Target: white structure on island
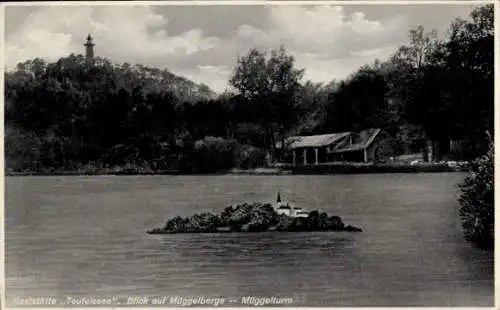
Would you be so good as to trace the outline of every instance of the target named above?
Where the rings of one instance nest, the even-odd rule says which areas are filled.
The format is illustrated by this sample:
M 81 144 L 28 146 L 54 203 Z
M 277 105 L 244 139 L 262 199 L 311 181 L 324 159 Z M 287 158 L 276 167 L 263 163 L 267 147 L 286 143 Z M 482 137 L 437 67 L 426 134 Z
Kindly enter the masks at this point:
M 301 209 L 303 208 L 296 207 L 294 208 L 294 212 L 293 216 L 296 217 L 308 217 L 309 213 L 309 211 L 305 210 Z
M 302 208 L 298 207 L 294 207 L 292 208 L 288 203 L 284 203 L 281 201 L 280 192 L 278 192 L 277 200 L 274 208 L 278 215 L 279 214 L 283 214 L 292 217 L 308 217 L 309 213 L 307 210 L 303 210 Z

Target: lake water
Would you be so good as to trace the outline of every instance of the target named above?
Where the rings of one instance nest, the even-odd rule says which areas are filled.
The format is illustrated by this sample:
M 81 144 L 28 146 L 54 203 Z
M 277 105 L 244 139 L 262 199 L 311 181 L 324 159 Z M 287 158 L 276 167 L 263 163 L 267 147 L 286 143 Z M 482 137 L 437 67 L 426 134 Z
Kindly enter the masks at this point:
M 465 176 L 460 173 L 438 174 L 397 174 L 310 176 L 164 176 L 6 177 L 6 278 L 8 299 L 18 296 L 116 295 L 203 296 L 239 297 L 244 295 L 294 297 L 294 306 L 493 306 L 493 253 L 476 249 L 463 240 L 456 204 L 457 185 Z M 310 209 L 319 209 L 342 217 L 346 223 L 362 227 L 363 233 L 266 233 L 157 236 L 144 234 L 147 229 L 162 226 L 167 219 L 177 215 L 186 216 L 203 211 L 218 212 L 230 204 L 257 201 L 273 201 L 279 189 L 283 199 Z

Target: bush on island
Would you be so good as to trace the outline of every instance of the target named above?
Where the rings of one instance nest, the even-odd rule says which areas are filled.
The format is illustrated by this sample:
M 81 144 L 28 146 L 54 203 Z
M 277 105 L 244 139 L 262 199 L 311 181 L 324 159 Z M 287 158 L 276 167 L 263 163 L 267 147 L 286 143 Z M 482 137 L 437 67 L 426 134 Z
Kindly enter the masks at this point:
M 188 218 L 184 218 L 177 216 L 167 221 L 163 228 L 156 228 L 147 232 L 151 234 L 186 233 L 240 232 L 284 231 L 361 231 L 361 229 L 350 225 L 346 226 L 338 216 L 331 216 L 330 218 L 326 212 L 311 211 L 308 216 L 303 218 L 297 217 L 293 217 L 282 214 L 278 215 L 271 204 L 261 203 L 257 203 L 249 204 L 245 203 L 235 207 L 231 206 L 227 207 L 218 215 L 207 213 L 196 214 Z
M 486 249 L 493 249 L 494 245 L 494 152 L 493 143 L 491 143 L 487 154 L 473 161 L 469 166 L 469 173 L 462 184 L 460 184 L 461 191 L 461 195 L 459 199 L 460 209 L 459 208 L 465 238 L 480 247 Z

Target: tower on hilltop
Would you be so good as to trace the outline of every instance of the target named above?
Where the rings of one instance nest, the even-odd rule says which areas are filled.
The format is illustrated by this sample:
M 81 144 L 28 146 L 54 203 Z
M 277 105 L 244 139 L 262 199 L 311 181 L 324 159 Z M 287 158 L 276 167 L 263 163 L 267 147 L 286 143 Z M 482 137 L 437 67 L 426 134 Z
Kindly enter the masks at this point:
M 96 45 L 92 42 L 92 38 L 90 34 L 89 34 L 87 38 L 87 40 L 85 44 L 84 45 L 86 48 L 86 58 L 89 59 L 93 59 L 94 57 L 94 52 L 93 47 Z

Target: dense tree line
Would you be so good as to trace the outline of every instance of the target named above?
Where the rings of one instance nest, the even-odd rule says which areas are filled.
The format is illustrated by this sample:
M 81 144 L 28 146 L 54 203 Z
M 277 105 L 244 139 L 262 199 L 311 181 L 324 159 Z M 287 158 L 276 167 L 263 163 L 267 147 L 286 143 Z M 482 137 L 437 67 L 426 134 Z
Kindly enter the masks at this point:
M 173 169 L 195 172 L 206 172 L 233 167 L 254 167 L 266 164 L 266 152 L 276 156 L 275 144 L 291 134 L 316 134 L 343 131 L 357 131 L 372 127 L 382 128 L 393 137 L 391 145 L 394 155 L 422 151 L 425 140 L 440 142 L 445 149 L 451 139 L 465 141 L 464 159 L 471 159 L 487 151 L 486 131 L 493 132 L 493 41 L 493 5 L 486 5 L 473 10 L 469 20 L 453 20 L 446 40 L 439 39 L 434 31 L 426 32 L 422 26 L 411 30 L 409 44 L 400 47 L 387 61 L 366 65 L 341 82 L 333 81 L 323 85 L 303 80 L 305 70 L 296 68 L 295 59 L 282 47 L 268 53 L 253 49 L 239 59 L 229 82 L 235 90 L 216 96 L 206 85 L 199 85 L 164 70 L 127 64 L 116 65 L 105 59 L 97 58 L 90 61 L 79 55 L 70 55 L 51 64 L 37 58 L 20 64 L 15 70 L 7 73 L 5 81 L 6 160 L 7 168 L 16 171 L 72 170 L 88 165 L 108 167 L 134 165 L 154 170 Z

